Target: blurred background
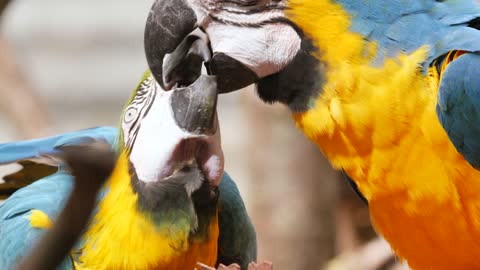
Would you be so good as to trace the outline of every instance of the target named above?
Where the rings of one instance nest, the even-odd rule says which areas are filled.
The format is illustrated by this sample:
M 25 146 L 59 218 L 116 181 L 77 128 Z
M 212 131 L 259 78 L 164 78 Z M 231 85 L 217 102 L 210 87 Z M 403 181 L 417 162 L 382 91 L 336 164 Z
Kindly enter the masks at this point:
M 0 142 L 40 137 L 94 126 L 107 125 L 116 126 L 123 106 L 147 67 L 143 50 L 143 33 L 145 20 L 153 0 L 92 0 L 74 1 L 52 0 L 14 0 L 0 2 L 2 11 L 0 37 Z M 276 270 L 307 269 L 352 269 L 359 270 L 399 268 L 385 242 L 377 238 L 369 222 L 368 209 L 347 184 L 339 173 L 332 170 L 317 148 L 297 131 L 286 106 L 261 104 L 252 87 L 247 90 L 221 96 L 219 102 L 219 112 L 226 163 L 226 169 L 238 184 L 256 228 L 259 242 L 259 259 L 273 261 Z

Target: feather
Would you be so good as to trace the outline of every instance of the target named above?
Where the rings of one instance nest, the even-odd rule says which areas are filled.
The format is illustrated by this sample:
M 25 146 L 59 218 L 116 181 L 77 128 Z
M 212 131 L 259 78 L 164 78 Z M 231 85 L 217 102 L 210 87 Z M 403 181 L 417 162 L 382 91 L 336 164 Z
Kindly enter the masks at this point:
M 457 149 L 474 168 L 480 169 L 480 88 L 480 71 L 478 67 L 480 64 L 480 54 L 465 54 L 452 62 L 443 64 L 447 67 L 443 73 L 439 90 L 439 100 L 437 106 L 437 112 L 440 121 L 449 136 L 450 139 Z
M 376 228 L 390 244 L 400 259 L 406 259 L 410 267 L 415 270 L 436 269 L 478 269 L 480 229 L 480 172 L 474 169 L 457 150 L 438 119 L 435 108 L 441 78 L 433 63 L 451 50 L 480 51 L 480 31 L 469 26 L 471 21 L 480 16 L 480 2 L 471 0 L 434 1 L 430 0 L 353 1 L 307 0 L 290 0 L 289 16 L 312 40 L 320 52 L 316 56 L 327 65 L 326 80 L 316 104 L 306 113 L 293 113 L 297 126 L 318 145 L 334 167 L 345 170 L 368 201 L 372 220 Z M 478 74 L 472 73 L 479 68 L 465 68 L 450 83 L 467 82 L 471 95 L 462 99 L 462 87 L 452 87 L 450 94 L 461 102 L 477 103 Z M 465 123 L 456 122 L 460 118 L 442 119 L 453 130 L 467 129 L 466 123 L 478 123 L 474 114 L 460 106 L 455 114 L 464 114 Z M 441 93 L 439 104 L 450 108 Z M 464 142 L 476 147 L 475 139 Z
M 451 0 L 445 1 L 423 0 L 357 1 L 340 0 L 339 2 L 351 19 L 350 30 L 367 38 L 378 45 L 376 58 L 374 63 L 378 65 L 382 64 L 386 57 L 394 57 L 402 53 L 410 54 L 422 46 L 429 45 L 430 51 L 423 67 L 425 74 L 430 63 L 435 59 L 451 50 L 479 51 L 480 32 L 464 27 L 471 21 L 480 17 L 480 5 L 471 0 Z
M 220 193 L 219 206 L 219 221 L 220 231 L 218 243 L 218 259 L 217 266 L 220 263 L 227 265 L 234 263 L 238 263 L 242 269 L 246 269 L 249 263 L 257 260 L 257 246 L 255 229 L 249 217 L 239 191 L 235 183 L 226 172 L 219 186 Z
M 112 127 L 97 127 L 63 134 L 46 138 L 15 142 L 0 144 L 0 165 L 10 165 L 16 163 L 22 167 L 2 177 L 4 183 L 0 183 L 0 199 L 5 199 L 14 192 L 19 189 L 30 184 L 35 181 L 55 173 L 61 166 L 61 160 L 54 156 L 59 153 L 59 148 L 70 146 L 80 145 L 97 140 L 105 141 L 114 146 L 117 136 L 117 129 Z

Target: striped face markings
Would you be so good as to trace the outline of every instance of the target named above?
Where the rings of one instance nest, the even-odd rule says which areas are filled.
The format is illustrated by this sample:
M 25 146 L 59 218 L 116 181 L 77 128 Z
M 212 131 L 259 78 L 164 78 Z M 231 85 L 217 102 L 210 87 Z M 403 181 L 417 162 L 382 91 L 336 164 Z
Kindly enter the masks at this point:
M 205 14 L 213 21 L 220 21 L 227 24 L 248 27 L 260 27 L 266 24 L 277 23 L 282 20 L 286 20 L 284 12 L 287 8 L 287 0 L 188 0 L 195 9 L 197 9 L 197 16 L 202 17 L 198 12 Z
M 131 149 L 136 139 L 140 126 L 141 120 L 145 117 L 149 110 L 152 105 L 159 87 L 151 75 L 145 80 L 143 81 L 137 90 L 135 95 L 132 99 L 130 103 L 125 110 L 123 115 L 122 122 L 122 127 L 124 136 L 124 142 L 127 149 Z
M 258 13 L 266 11 L 264 10 L 277 9 L 285 9 L 287 4 L 287 0 L 192 0 L 197 1 L 210 10 L 214 10 L 218 11 L 222 10 L 229 11 L 237 13 Z
M 224 54 L 240 63 L 251 71 L 259 78 L 263 78 L 281 71 L 292 61 L 301 49 L 302 39 L 302 33 L 286 16 L 287 0 L 186 0 L 190 7 L 194 12 L 197 19 L 197 24 L 208 36 L 214 59 L 216 54 Z
M 169 1 L 157 0 L 153 5 L 148 18 L 145 30 L 145 49 L 148 63 L 153 75 L 163 88 L 169 90 L 180 79 L 172 79 L 173 70 L 182 63 L 186 55 L 196 55 L 203 59 L 207 66 L 210 75 L 217 76 L 217 82 L 219 93 L 224 93 L 238 90 L 268 77 L 269 84 L 278 84 L 278 76 L 273 79 L 269 77 L 283 70 L 293 62 L 299 54 L 305 53 L 308 44 L 304 46 L 305 38 L 302 31 L 286 15 L 288 8 L 288 0 L 187 0 Z M 203 33 L 201 38 L 193 34 L 198 30 Z

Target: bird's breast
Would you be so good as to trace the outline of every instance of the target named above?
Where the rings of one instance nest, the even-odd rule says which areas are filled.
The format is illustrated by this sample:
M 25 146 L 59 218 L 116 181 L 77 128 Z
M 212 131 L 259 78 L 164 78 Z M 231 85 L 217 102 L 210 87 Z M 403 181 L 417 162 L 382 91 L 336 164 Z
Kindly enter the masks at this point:
M 146 270 L 150 269 L 161 270 L 193 270 L 196 263 L 199 262 L 213 266 L 217 258 L 217 245 L 219 233 L 217 211 L 210 217 L 205 231 L 199 234 L 191 234 L 195 229 L 188 218 L 176 209 L 164 214 L 159 222 L 154 222 L 153 217 L 147 213 L 140 211 L 138 207 L 138 195 L 132 190 L 128 168 L 128 161 L 122 153 L 117 162 L 116 167 L 106 185 L 107 192 L 104 197 L 100 200 L 98 209 L 82 239 L 79 249 L 74 251 L 76 269 L 85 270 L 106 270 L 111 269 Z

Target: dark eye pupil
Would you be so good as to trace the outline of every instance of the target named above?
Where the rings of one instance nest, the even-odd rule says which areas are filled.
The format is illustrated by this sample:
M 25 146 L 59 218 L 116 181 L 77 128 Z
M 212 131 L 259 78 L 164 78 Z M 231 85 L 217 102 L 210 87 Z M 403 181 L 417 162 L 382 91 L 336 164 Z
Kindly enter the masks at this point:
M 136 109 L 132 109 L 134 108 L 130 109 L 125 112 L 125 116 L 124 118 L 126 122 L 129 122 L 133 120 L 133 119 L 136 115 Z

